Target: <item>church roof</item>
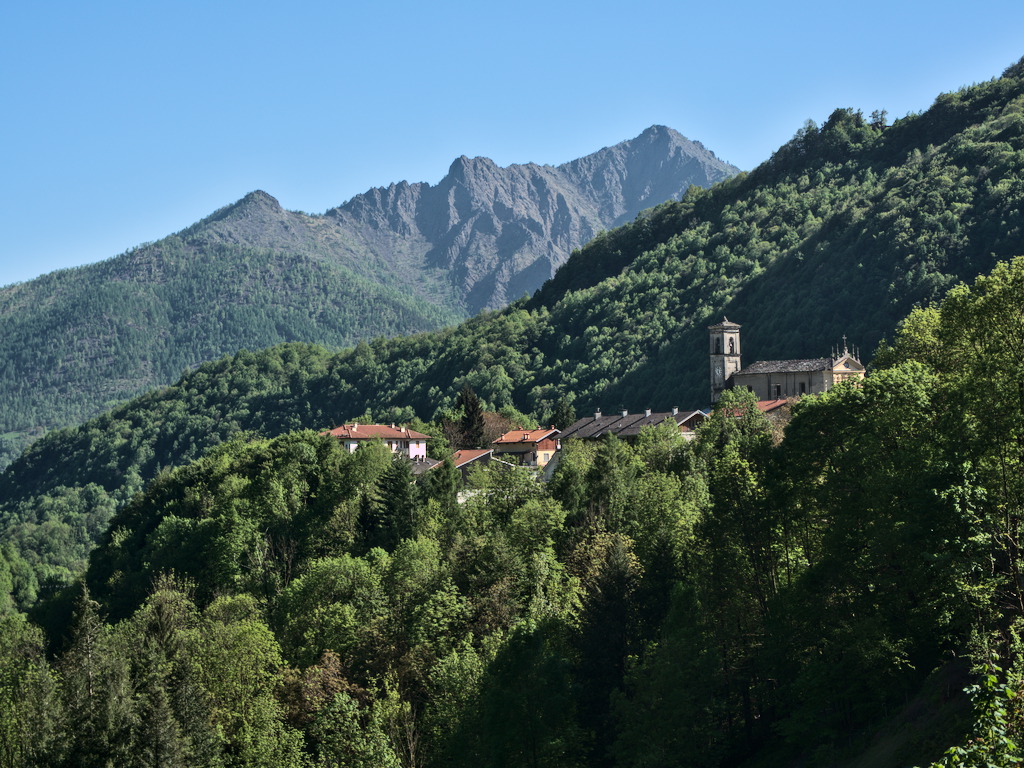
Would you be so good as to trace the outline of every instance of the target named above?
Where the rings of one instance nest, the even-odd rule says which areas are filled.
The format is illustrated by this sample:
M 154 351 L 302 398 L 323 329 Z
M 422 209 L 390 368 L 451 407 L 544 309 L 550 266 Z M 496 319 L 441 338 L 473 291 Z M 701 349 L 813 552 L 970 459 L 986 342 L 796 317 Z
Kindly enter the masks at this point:
M 852 354 L 846 353 L 837 359 L 829 361 L 833 363 L 833 367 L 837 367 L 841 364 L 846 368 L 854 370 L 864 370 L 864 365 Z
M 728 320 L 728 318 L 723 316 L 723 321 L 714 325 L 707 327 L 711 330 L 738 330 L 741 326 L 737 323 Z
M 781 360 L 767 361 L 759 361 L 743 368 L 735 375 L 752 374 L 785 373 L 810 372 L 830 369 L 833 361 L 829 358 L 817 358 L 815 359 Z

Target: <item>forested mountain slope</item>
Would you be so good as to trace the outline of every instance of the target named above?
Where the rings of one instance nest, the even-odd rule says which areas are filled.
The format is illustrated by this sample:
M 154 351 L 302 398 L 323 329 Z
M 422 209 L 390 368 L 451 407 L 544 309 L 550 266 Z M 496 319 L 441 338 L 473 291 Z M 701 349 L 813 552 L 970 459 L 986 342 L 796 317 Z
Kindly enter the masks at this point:
M 459 502 L 460 474 L 449 461 L 414 482 L 410 465 L 376 442 L 349 453 L 339 441 L 307 429 L 262 439 L 241 435 L 156 478 L 117 513 L 93 554 L 84 580 L 35 609 L 49 637 L 11 605 L 23 573 L 8 547 L 0 552 L 0 766 L 98 765 L 262 768 L 354 765 L 393 768 L 548 766 L 555 768 L 885 768 L 1019 765 L 1024 758 L 1024 588 L 1019 577 L 1024 561 L 1024 410 L 1019 351 L 1024 339 L 1024 256 L 949 292 L 939 305 L 911 312 L 870 377 L 794 403 L 783 440 L 745 390 L 728 390 L 691 442 L 670 423 L 644 429 L 632 445 L 609 435 L 600 444 L 569 440 L 550 483 L 537 483 L 529 471 L 497 461 L 471 480 L 476 493 Z M 324 360 L 311 349 L 305 361 L 280 355 L 282 370 L 263 369 L 277 383 Z M 234 374 L 216 385 L 227 402 L 246 379 Z
M 600 231 L 632 219 L 642 209 L 680 195 L 692 184 L 707 186 L 738 170 L 669 128 L 655 126 L 637 137 L 561 166 L 515 165 L 502 169 L 486 158 L 458 158 L 439 185 L 403 183 L 371 190 L 320 216 L 287 211 L 269 194 L 257 191 L 177 234 L 106 261 L 0 289 L 0 468 L 40 431 L 81 421 L 114 402 L 172 381 L 185 369 L 243 348 L 254 349 L 292 340 L 342 347 L 373 337 L 407 334 L 451 324 L 484 307 L 497 308 L 536 289 L 576 249 Z
M 588 244 L 533 299 L 441 331 L 367 343 L 337 354 L 305 346 L 288 346 L 208 363 L 176 384 L 120 406 L 97 420 L 43 438 L 0 477 L 6 536 L 37 560 L 38 574 L 61 573 L 89 548 L 87 510 L 111 509 L 148 478 L 242 429 L 272 435 L 288 429 L 329 426 L 370 409 L 381 417 L 430 417 L 468 383 L 493 407 L 510 404 L 542 417 L 561 396 L 572 398 L 579 413 L 595 407 L 698 407 L 708 402 L 706 326 L 724 312 L 744 326 L 744 359 L 821 356 L 844 334 L 869 351 L 914 304 L 938 297 L 949 285 L 990 269 L 998 257 L 1019 253 L 1024 171 L 1024 80 L 1018 65 L 998 79 L 939 97 L 931 109 L 889 125 L 838 109 L 820 129 L 809 125 L 756 171 L 658 207 L 645 216 Z M 69 541 L 70 557 L 44 547 L 47 526 L 56 526 Z
M 186 368 L 241 348 L 260 348 L 276 342 L 299 339 L 334 346 L 350 345 L 366 337 L 401 334 L 455 322 L 461 313 L 365 279 L 336 264 L 224 243 L 198 252 L 177 236 L 160 242 L 97 265 L 53 273 L 0 291 L 0 439 L 0 467 L 6 464 L 28 440 L 44 429 L 84 419 L 132 394 L 172 380 Z

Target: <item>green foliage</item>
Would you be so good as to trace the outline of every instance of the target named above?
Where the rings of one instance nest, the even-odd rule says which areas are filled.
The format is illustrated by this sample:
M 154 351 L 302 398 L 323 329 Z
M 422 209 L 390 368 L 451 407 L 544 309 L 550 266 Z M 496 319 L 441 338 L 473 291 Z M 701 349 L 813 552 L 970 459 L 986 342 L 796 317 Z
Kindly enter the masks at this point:
M 48 765 L 50 756 L 60 752 L 60 731 L 58 726 L 61 703 L 57 695 L 57 677 L 45 657 L 42 633 L 26 621 L 25 617 L 12 611 L 0 609 L 0 765 L 4 768 L 17 768 Z
M 37 632 L 21 620 L 0 625 L 11 647 L 1 693 L 17 713 L 0 723 L 0 745 L 13 755 L 93 765 L 101 754 L 142 765 L 485 765 L 706 766 L 835 762 L 857 751 L 952 659 L 1002 660 L 1010 678 L 1004 685 L 982 677 L 972 735 L 936 765 L 1011 764 L 1019 753 L 1020 586 L 1020 399 L 1016 308 L 1024 304 L 1023 259 L 1002 266 L 904 323 L 883 367 L 857 386 L 848 383 L 797 403 L 781 443 L 748 391 L 728 390 L 691 441 L 669 425 L 647 429 L 632 444 L 613 437 L 591 444 L 570 441 L 548 486 L 526 469 L 495 462 L 475 477 L 473 496 L 459 503 L 455 468 L 448 463 L 414 484 L 407 464 L 378 442 L 348 454 L 337 441 L 310 430 L 228 440 L 189 464 L 162 473 L 117 513 L 91 562 L 56 676 L 48 671 Z M 933 760 L 968 724 L 906 740 L 906 755 Z M 5 555 L 3 590 L 16 595 L 18 557 Z M 24 722 L 50 736 L 29 744 Z M 992 392 L 975 390 L 982 374 Z
M 181 233 L 98 264 L 52 273 L 33 281 L 0 289 L 0 359 L 7 361 L 0 378 L 0 468 L 39 433 L 86 419 L 122 400 L 174 380 L 181 372 L 234 350 L 263 348 L 277 343 L 301 341 L 341 348 L 372 337 L 405 334 L 441 327 L 463 317 L 461 312 L 381 283 L 378 275 L 360 275 L 338 261 L 210 242 Z
M 226 741 L 232 758 L 230 764 L 267 767 L 301 765 L 301 735 L 283 724 L 281 707 L 274 694 L 282 665 L 280 648 L 269 628 L 261 619 L 256 603 L 248 596 L 218 598 L 208 607 L 200 624 L 196 663 L 200 670 L 202 683 L 209 696 L 212 722 Z
M 387 725 L 383 720 L 380 706 L 369 706 L 362 713 L 357 703 L 349 694 L 342 692 L 335 695 L 333 701 L 318 712 L 310 733 L 318 743 L 315 765 L 329 768 L 400 768 L 401 764 L 392 747 L 387 734 Z
M 799 403 L 781 445 L 773 447 L 757 412 L 737 394 L 727 396 L 698 434 L 694 454 L 707 477 L 709 494 L 684 561 L 685 579 L 657 641 L 628 679 L 628 698 L 620 700 L 623 736 L 616 752 L 623 764 L 717 764 L 754 755 L 762 743 L 781 737 L 791 751 L 827 763 L 845 750 L 863 747 L 862 735 L 886 713 L 895 713 L 951 655 L 1019 662 L 1019 645 L 1009 641 L 1020 616 L 1018 463 L 1019 361 L 1011 350 L 1017 342 L 1024 261 L 999 266 L 973 286 L 955 289 L 937 308 L 916 312 L 903 327 L 883 369 L 857 387 L 841 386 Z M 951 751 L 941 764 L 1012 764 L 1020 715 L 1006 713 L 1002 692 L 981 706 L 975 739 Z M 668 722 L 688 722 L 690 730 L 675 733 Z M 694 666 L 673 667 L 679 659 L 695 660 Z
M 552 413 L 547 421 L 555 428 L 560 430 L 564 430 L 575 422 L 577 418 L 575 410 L 570 402 L 564 396 L 559 398 Z
M 340 352 L 293 344 L 204 364 L 171 387 L 149 393 L 75 429 L 47 433 L 0 477 L 4 537 L 23 537 L 22 558 L 40 544 L 36 526 L 66 525 L 45 499 L 95 484 L 119 506 L 164 468 L 178 465 L 245 430 L 270 437 L 292 429 L 329 427 L 347 413 L 424 417 L 456 413 L 459 394 L 467 385 L 491 408 L 546 415 L 563 396 L 578 410 L 614 403 L 636 409 L 707 401 L 705 326 L 724 312 L 744 320 L 745 348 L 761 359 L 821 356 L 844 333 L 869 350 L 913 307 L 935 299 L 960 280 L 972 278 L 1017 253 L 1023 205 L 1018 180 L 1024 172 L 1024 81 L 1015 70 L 1000 79 L 939 97 L 930 110 L 889 124 L 839 109 L 820 127 L 807 127 L 762 167 L 708 190 L 692 190 L 680 201 L 663 204 L 581 249 L 548 285 L 529 300 L 495 313 L 484 313 L 454 328 L 396 339 L 379 338 Z M 32 563 L 38 580 L 67 579 L 79 567 L 90 521 L 72 517 L 62 543 L 48 562 Z M 262 280 L 246 273 L 203 281 L 210 291 L 261 290 Z M 203 298 L 226 317 L 247 294 Z M 310 327 L 300 338 L 339 344 Z M 173 363 L 175 372 L 212 352 Z M 104 306 L 122 306 L 118 296 L 103 296 Z M 1 300 L 22 307 L 18 290 Z M 167 341 L 170 350 L 189 348 L 185 340 Z M 103 381 L 120 381 L 123 374 L 106 370 Z M 240 344 L 264 344 L 278 337 L 235 341 Z M 278 286 L 287 275 L 276 273 L 267 285 Z M 49 324 L 48 339 L 64 340 Z M 54 284 L 74 278 L 61 272 Z M 88 349 L 76 350 L 88 364 Z
M 78 599 L 69 644 L 60 661 L 61 687 L 67 755 L 69 764 L 82 765 L 129 764 L 132 752 L 132 733 L 137 725 L 138 714 L 132 703 L 128 658 L 116 651 L 110 628 L 103 623 L 99 614 L 99 607 L 83 586 Z
M 196 462 L 162 476 L 115 517 L 101 547 L 94 554 L 88 581 L 115 614 L 123 617 L 141 602 L 149 588 L 150 572 L 171 572 L 197 580 L 199 600 L 204 603 L 225 590 L 244 590 L 269 598 L 288 585 L 304 561 L 324 555 L 337 546 L 351 546 L 367 532 L 358 529 L 358 498 L 376 490 L 378 480 L 393 466 L 387 448 L 370 446 L 348 455 L 337 440 L 310 432 L 296 432 L 271 440 L 226 443 Z
M 496 462 L 475 476 L 471 497 L 459 503 L 451 464 L 418 481 L 379 443 L 347 454 L 334 439 L 298 427 L 331 424 L 335 413 L 394 408 L 440 408 L 449 418 L 464 384 L 496 407 L 553 403 L 565 382 L 582 404 L 637 381 L 678 381 L 652 373 L 682 359 L 665 333 L 683 329 L 680 301 L 725 302 L 756 288 L 773 263 L 796 265 L 791 275 L 831 284 L 819 246 L 839 265 L 854 231 L 863 256 L 885 242 L 900 254 L 897 268 L 875 252 L 854 284 L 876 312 L 881 282 L 925 298 L 955 275 L 984 261 L 968 242 L 1010 248 L 1007 232 L 982 222 L 974 174 L 953 173 L 952 163 L 1010 153 L 979 184 L 1013 170 L 1020 84 L 1016 75 L 939 99 L 928 116 L 893 123 L 840 109 L 821 127 L 810 126 L 752 175 L 663 207 L 595 244 L 613 265 L 619 249 L 640 232 L 657 243 L 617 276 L 557 296 L 558 280 L 534 301 L 448 331 L 329 354 L 314 347 L 286 346 L 201 367 L 180 382 L 82 426 L 42 438 L 0 478 L 7 537 L 0 553 L 0 758 L 32 764 L 323 765 L 751 766 L 840 764 L 872 745 L 873 766 L 928 762 L 959 741 L 936 765 L 1011 765 L 1019 761 L 1024 492 L 1024 257 L 910 314 L 868 379 L 800 400 L 780 442 L 749 392 L 727 391 L 691 442 L 669 426 L 645 430 L 636 441 L 567 442 L 550 484 L 525 469 Z M 68 578 L 88 536 L 48 552 L 21 552 L 63 515 L 67 533 L 99 527 L 114 514 L 89 562 L 85 590 L 58 595 L 38 576 Z M 912 720 L 928 680 L 950 666 L 980 670 L 973 723 L 957 718 L 957 699 L 928 704 L 949 717 Z M 38 589 L 52 617 L 73 596 L 75 617 L 53 623 L 50 668 L 38 632 L 15 612 Z M 900 753 L 874 751 L 879 735 L 907 723 Z M 736 260 L 766 239 L 786 245 L 751 265 Z M 863 300 L 838 293 L 807 322 Z M 708 278 L 691 289 L 666 279 L 688 271 Z M 998 215 L 1014 221 L 1006 194 L 992 192 Z
M 941 759 L 931 764 L 930 768 L 987 768 L 991 767 L 1006 768 L 1024 763 L 1024 751 L 1020 743 L 1021 711 L 1018 703 L 1019 689 L 1000 681 L 1000 669 L 995 669 L 983 675 L 978 683 L 967 688 L 965 692 L 969 695 L 974 705 L 975 717 L 971 737 L 965 744 L 949 748 Z
M 413 476 L 409 461 L 397 456 L 378 478 L 373 502 L 365 504 L 361 511 L 360 525 L 363 535 L 366 549 L 379 547 L 389 551 L 393 550 L 399 541 L 412 535 L 415 525 L 417 499 L 412 488 Z
M 564 639 L 556 624 L 546 623 L 537 626 L 524 626 L 511 636 L 489 667 L 483 682 L 477 717 L 467 723 L 471 729 L 451 764 L 458 766 L 485 765 L 499 767 L 521 765 L 571 767 L 585 764 L 583 734 L 575 723 L 572 684 Z
M 466 384 L 461 391 L 456 402 L 456 408 L 461 409 L 462 415 L 460 422 L 462 441 L 458 448 L 480 448 L 483 444 L 484 423 L 483 410 L 479 398 L 470 386 Z

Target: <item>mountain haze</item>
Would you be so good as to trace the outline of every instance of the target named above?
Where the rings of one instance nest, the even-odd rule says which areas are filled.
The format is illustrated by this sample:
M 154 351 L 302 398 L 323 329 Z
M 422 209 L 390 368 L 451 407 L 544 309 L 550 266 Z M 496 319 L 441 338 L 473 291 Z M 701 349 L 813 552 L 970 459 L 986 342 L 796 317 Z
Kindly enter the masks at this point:
M 176 234 L 97 264 L 53 273 L 0 290 L 0 467 L 37 433 L 89 417 L 111 403 L 173 380 L 184 369 L 243 348 L 255 349 L 286 341 L 308 341 L 338 348 L 378 336 L 391 336 L 438 328 L 485 308 L 498 308 L 540 286 L 578 248 L 599 232 L 635 217 L 640 210 L 682 194 L 692 184 L 707 186 L 737 171 L 703 147 L 666 127 L 652 127 L 636 138 L 560 166 L 528 164 L 501 168 L 486 158 L 459 157 L 438 185 L 404 182 L 370 190 L 319 216 L 284 210 L 273 196 L 258 190 Z

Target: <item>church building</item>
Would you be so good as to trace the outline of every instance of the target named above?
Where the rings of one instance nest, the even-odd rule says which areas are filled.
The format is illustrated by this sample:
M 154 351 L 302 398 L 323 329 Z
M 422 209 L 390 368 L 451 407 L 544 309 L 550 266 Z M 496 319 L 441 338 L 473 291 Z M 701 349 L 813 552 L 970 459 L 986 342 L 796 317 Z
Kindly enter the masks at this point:
M 835 351 L 832 357 L 825 358 L 793 360 L 759 361 L 745 368 L 741 366 L 740 343 L 740 325 L 724 318 L 722 322 L 709 327 L 710 339 L 710 358 L 712 403 L 716 402 L 726 388 L 745 387 L 754 392 L 759 400 L 774 400 L 824 392 L 835 384 L 848 379 L 863 379 L 866 370 L 856 354 L 849 351 L 844 340 L 842 354 Z

